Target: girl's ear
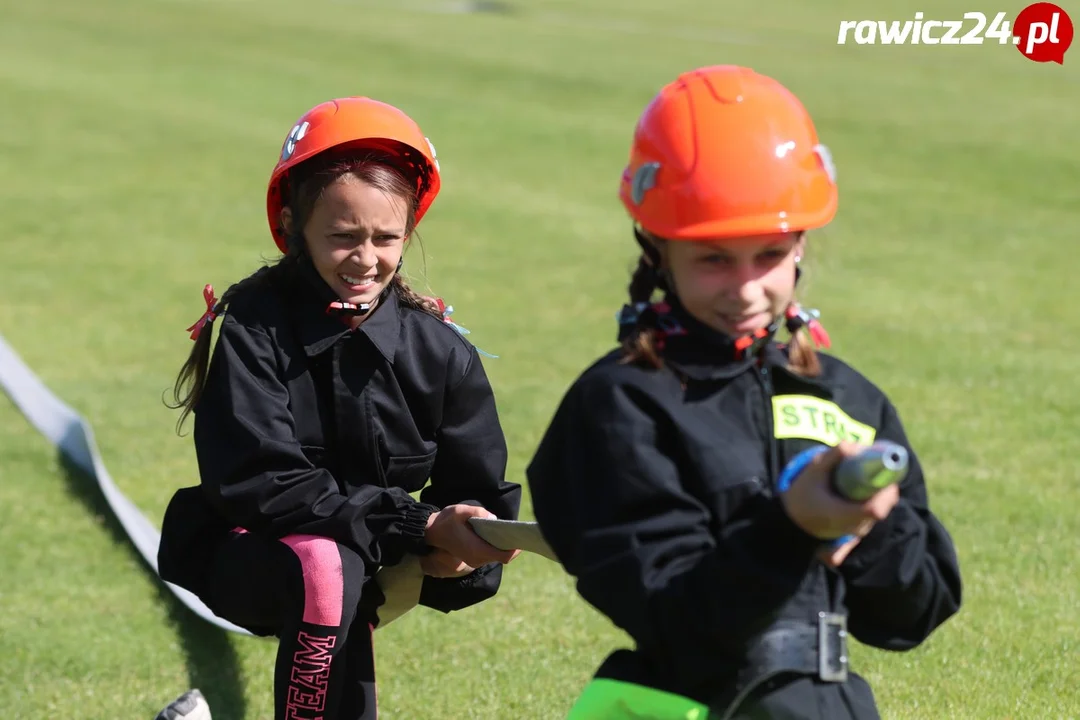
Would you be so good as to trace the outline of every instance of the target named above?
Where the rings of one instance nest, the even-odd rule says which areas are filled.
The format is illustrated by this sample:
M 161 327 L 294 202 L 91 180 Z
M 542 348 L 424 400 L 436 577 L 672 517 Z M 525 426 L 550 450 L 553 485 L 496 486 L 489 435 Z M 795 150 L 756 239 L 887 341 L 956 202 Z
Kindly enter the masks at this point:
M 799 231 L 794 249 L 796 258 L 800 259 L 805 256 L 806 236 L 806 231 Z
M 292 215 L 291 208 L 286 206 L 281 209 L 280 216 L 280 223 L 287 236 L 293 234 L 292 219 Z

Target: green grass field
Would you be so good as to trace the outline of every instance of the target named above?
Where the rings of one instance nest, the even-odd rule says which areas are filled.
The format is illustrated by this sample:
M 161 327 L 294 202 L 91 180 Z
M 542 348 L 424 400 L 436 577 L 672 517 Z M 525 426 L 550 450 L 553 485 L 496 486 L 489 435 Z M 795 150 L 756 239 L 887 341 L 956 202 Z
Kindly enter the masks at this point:
M 562 392 L 587 363 L 610 347 L 636 249 L 615 192 L 636 117 L 657 88 L 681 71 L 709 63 L 742 63 L 780 78 L 805 99 L 840 168 L 841 208 L 835 224 L 811 238 L 809 304 L 820 308 L 837 351 L 885 388 L 899 407 L 927 471 L 933 507 L 956 537 L 966 583 L 963 610 L 918 650 L 900 655 L 856 647 L 853 661 L 875 687 L 885 718 L 1063 718 L 1080 716 L 1080 580 L 1077 573 L 1080 331 L 1075 229 L 1080 223 L 1080 55 L 1066 55 L 1064 66 L 1029 63 L 1013 47 L 836 46 L 840 19 L 960 18 L 971 4 L 831 1 L 759 3 L 620 0 L 510 0 L 504 14 L 455 14 L 449 1 L 221 0 L 0 0 L 0 331 L 52 389 L 91 421 L 109 471 L 126 493 L 157 523 L 174 488 L 197 478 L 192 447 L 160 400 L 191 346 L 184 329 L 199 316 L 204 282 L 222 290 L 274 254 L 264 215 L 265 184 L 285 134 L 303 110 L 329 97 L 365 93 L 399 105 L 419 120 L 438 148 L 445 186 L 405 264 L 415 284 L 447 298 L 479 347 L 502 357 L 487 361 L 511 448 L 510 475 L 518 480 Z M 0 716 L 22 718 L 151 718 L 171 697 L 193 685 L 205 690 L 217 720 L 272 717 L 273 643 L 224 633 L 194 617 L 147 571 L 89 480 L 68 467 L 4 397 L 0 400 Z M 421 609 L 376 635 L 385 718 L 561 718 L 602 658 L 626 638 L 580 600 L 557 566 L 532 555 L 512 564 L 497 600 L 448 617 Z

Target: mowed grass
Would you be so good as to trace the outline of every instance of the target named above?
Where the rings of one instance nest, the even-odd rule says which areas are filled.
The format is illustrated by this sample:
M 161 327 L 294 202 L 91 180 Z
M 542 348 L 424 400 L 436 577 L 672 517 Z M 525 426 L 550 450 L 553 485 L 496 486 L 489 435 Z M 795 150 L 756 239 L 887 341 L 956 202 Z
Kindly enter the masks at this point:
M 891 393 L 927 470 L 932 504 L 957 541 L 966 584 L 963 610 L 917 651 L 895 655 L 857 646 L 853 662 L 872 682 L 886 718 L 1052 718 L 1080 716 L 1080 580 L 1076 574 L 1080 439 L 1076 238 L 1080 173 L 1080 75 L 1068 54 L 1064 66 L 1029 63 L 1011 47 L 876 47 L 834 44 L 839 20 L 868 18 L 865 3 L 777 3 L 512 0 L 500 14 L 454 14 L 451 2 L 51 0 L 45 4 L 0 0 L 0 214 L 5 228 L 0 265 L 0 331 L 49 386 L 91 422 L 112 477 L 156 523 L 174 489 L 197 481 L 190 438 L 174 435 L 175 415 L 160 402 L 191 345 L 183 329 L 199 316 L 203 283 L 223 289 L 274 255 L 263 212 L 265 183 L 286 132 L 305 109 L 329 97 L 364 93 L 400 105 L 419 120 L 438 148 L 446 185 L 405 265 L 415 284 L 446 297 L 478 346 L 501 357 L 487 361 L 511 449 L 510 476 L 518 480 L 562 392 L 586 364 L 609 347 L 636 252 L 615 193 L 635 119 L 652 94 L 680 71 L 709 63 L 743 63 L 781 78 L 808 103 L 840 169 L 841 208 L 835 224 L 812 238 L 807 303 L 820 308 L 836 350 Z M 210 698 L 216 720 L 272 717 L 273 642 L 226 634 L 192 616 L 145 568 L 89 480 L 66 465 L 5 398 L 0 401 L 0 715 L 23 718 L 149 718 L 180 690 L 199 685 Z M 529 555 L 512 564 L 496 600 L 448 617 L 421 609 L 376 634 L 381 707 L 386 718 L 561 718 L 604 655 L 628 639 L 581 601 L 557 565 Z M 928 8 L 894 1 L 878 3 L 869 19 L 959 18 L 971 7 L 951 0 Z

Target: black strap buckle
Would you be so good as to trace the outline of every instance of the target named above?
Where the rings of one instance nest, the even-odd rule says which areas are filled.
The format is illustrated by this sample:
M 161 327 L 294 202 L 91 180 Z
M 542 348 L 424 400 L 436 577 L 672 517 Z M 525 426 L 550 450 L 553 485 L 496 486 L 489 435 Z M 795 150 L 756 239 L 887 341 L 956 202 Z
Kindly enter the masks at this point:
M 329 303 L 325 311 L 327 315 L 341 317 L 354 317 L 366 315 L 371 309 L 371 305 L 367 303 L 362 303 L 358 305 L 342 301 L 336 301 Z
M 847 620 L 846 615 L 836 613 L 818 612 L 818 675 L 825 682 L 845 682 L 848 677 L 848 667 L 849 661 L 847 639 Z

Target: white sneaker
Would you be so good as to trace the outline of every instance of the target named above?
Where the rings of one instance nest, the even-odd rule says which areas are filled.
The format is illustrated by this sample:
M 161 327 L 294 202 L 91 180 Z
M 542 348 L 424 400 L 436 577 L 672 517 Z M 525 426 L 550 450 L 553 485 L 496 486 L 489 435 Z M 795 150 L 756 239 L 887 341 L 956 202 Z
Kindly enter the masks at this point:
M 156 716 L 155 720 L 212 720 L 209 706 L 205 698 L 198 689 L 193 689 L 184 693 L 168 705 Z

